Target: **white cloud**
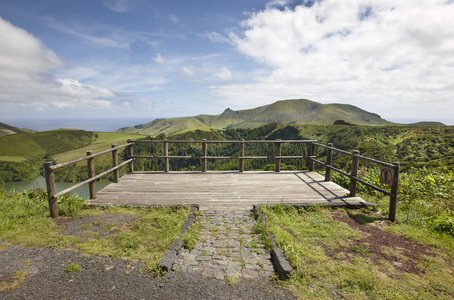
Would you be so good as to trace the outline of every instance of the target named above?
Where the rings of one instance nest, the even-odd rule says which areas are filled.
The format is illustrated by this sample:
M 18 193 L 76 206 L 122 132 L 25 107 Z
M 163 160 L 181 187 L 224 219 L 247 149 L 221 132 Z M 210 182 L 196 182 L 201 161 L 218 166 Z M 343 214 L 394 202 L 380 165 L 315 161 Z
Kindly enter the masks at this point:
M 162 64 L 166 63 L 166 59 L 159 53 L 157 53 L 156 57 L 153 58 L 154 61 L 160 64 Z
M 229 38 L 225 37 L 224 37 L 220 34 L 216 32 L 210 32 L 212 33 L 208 33 L 207 36 L 213 43 L 229 43 L 232 41 Z
M 63 67 L 63 64 L 55 53 L 51 50 L 45 47 L 43 43 L 24 30 L 13 25 L 0 17 L 0 46 L 0 68 L 2 71 L 0 75 L 5 76 L 12 75 L 13 77 L 20 76 L 19 73 L 36 74 L 53 70 L 53 69 Z
M 104 2 L 104 5 L 111 10 L 117 12 L 123 13 L 130 12 L 132 8 L 131 2 L 133 2 L 130 0 L 115 0 L 111 1 L 108 1 Z
M 391 107 L 411 104 L 429 107 L 428 100 L 433 100 L 446 107 L 454 107 L 454 92 L 452 80 L 454 76 L 454 24 L 454 4 L 441 0 L 414 0 L 408 1 L 376 0 L 359 1 L 355 0 L 326 0 L 316 2 L 310 7 L 301 5 L 283 10 L 269 8 L 253 14 L 242 23 L 243 34 L 230 33 L 230 38 L 240 52 L 269 68 L 268 75 L 253 78 L 254 82 L 213 87 L 213 93 L 229 101 L 238 101 L 239 106 L 242 99 L 255 99 L 254 104 L 261 104 L 265 101 L 288 98 L 307 98 L 327 102 L 335 101 L 375 106 L 384 105 Z
M 3 112 L 13 112 L 18 110 L 39 111 L 69 108 L 106 108 L 115 107 L 116 103 L 114 99 L 120 95 L 109 89 L 87 84 L 71 79 L 57 79 L 54 74 L 65 67 L 54 51 L 48 48 L 39 40 L 24 30 L 15 26 L 0 17 L 0 74 L 0 100 Z M 77 71 L 88 74 L 86 69 Z
M 93 47 L 114 48 L 127 48 L 132 42 L 142 38 L 140 37 L 125 33 L 124 31 L 118 28 L 94 24 L 63 23 L 47 17 L 47 22 L 49 26 L 66 34 L 74 36 L 84 41 Z
M 268 9 L 276 7 L 283 7 L 287 5 L 293 1 L 291 0 L 275 0 L 271 1 L 266 4 L 266 8 Z
M 217 77 L 222 80 L 229 80 L 233 78 L 233 76 L 231 72 L 228 68 L 224 67 L 223 67 L 221 71 L 217 73 L 213 74 Z
M 180 22 L 180 19 L 176 16 L 172 14 L 169 14 L 168 16 L 169 20 L 173 22 L 173 23 L 177 23 Z
M 195 76 L 195 67 L 192 65 L 188 65 L 190 66 L 184 66 L 181 68 L 184 74 L 192 78 L 193 77 Z

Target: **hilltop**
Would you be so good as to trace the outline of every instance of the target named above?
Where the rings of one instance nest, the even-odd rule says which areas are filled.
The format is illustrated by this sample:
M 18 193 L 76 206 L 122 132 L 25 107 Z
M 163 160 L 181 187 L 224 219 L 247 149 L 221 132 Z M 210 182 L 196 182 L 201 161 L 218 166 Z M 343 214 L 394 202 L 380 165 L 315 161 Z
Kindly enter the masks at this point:
M 190 117 L 168 118 L 157 119 L 149 123 L 130 127 L 120 128 L 118 132 L 132 133 L 155 136 L 162 133 L 168 134 L 175 133 L 180 133 L 192 130 L 228 129 L 243 128 L 256 128 L 269 123 L 277 123 L 287 125 L 293 124 L 298 125 L 310 124 L 311 125 L 330 125 L 337 121 L 342 121 L 347 124 L 360 125 L 395 125 L 397 124 L 382 119 L 379 115 L 365 111 L 353 105 L 341 104 L 323 104 L 305 99 L 297 100 L 281 100 L 269 105 L 261 106 L 256 108 L 236 111 L 228 108 L 222 113 L 218 115 L 201 115 Z
M 5 123 L 0 122 L 0 137 L 3 136 L 14 134 L 29 133 L 31 133 L 35 131 L 20 128 L 5 124 Z

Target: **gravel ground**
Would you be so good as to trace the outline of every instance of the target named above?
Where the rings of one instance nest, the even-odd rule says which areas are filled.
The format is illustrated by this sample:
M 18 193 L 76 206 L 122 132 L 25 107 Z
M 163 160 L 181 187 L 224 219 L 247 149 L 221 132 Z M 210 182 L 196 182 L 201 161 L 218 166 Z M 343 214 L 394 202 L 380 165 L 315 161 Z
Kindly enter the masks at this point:
M 169 274 L 163 277 L 156 278 L 150 273 L 146 272 L 143 264 L 108 257 L 92 256 L 83 255 L 74 251 L 61 251 L 50 248 L 24 248 L 14 245 L 5 245 L 5 242 L 0 240 L 0 268 L 0 282 L 11 282 L 13 273 L 17 271 L 26 271 L 25 279 L 18 288 L 0 292 L 0 299 L 296 299 L 289 292 L 275 287 L 268 281 L 253 281 L 245 280 L 235 283 L 213 279 L 186 273 Z M 78 272 L 70 273 L 65 272 L 65 268 L 72 263 L 78 263 L 81 267 Z

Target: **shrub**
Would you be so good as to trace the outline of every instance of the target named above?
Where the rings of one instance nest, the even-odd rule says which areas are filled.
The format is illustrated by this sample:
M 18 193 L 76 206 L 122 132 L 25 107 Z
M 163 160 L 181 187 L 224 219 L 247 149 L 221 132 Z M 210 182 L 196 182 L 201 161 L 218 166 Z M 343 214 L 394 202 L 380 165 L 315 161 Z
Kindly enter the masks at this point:
M 454 237 L 454 217 L 444 215 L 446 216 L 437 216 L 433 221 L 433 230 L 437 232 L 448 234 Z
M 85 199 L 79 197 L 79 196 L 72 194 L 67 194 L 58 198 L 57 202 L 58 206 L 58 210 L 59 216 L 73 217 L 77 216 L 80 211 L 85 207 L 84 202 Z

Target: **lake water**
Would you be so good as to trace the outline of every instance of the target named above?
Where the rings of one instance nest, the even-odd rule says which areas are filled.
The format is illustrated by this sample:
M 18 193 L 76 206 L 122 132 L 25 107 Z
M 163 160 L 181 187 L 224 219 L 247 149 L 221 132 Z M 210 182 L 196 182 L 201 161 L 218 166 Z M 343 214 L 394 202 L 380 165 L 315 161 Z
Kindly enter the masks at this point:
M 45 190 L 47 189 L 45 179 L 43 176 L 39 176 L 36 178 L 31 180 L 16 182 L 5 182 L 7 183 L 0 182 L 0 189 L 4 189 L 8 192 L 14 190 L 17 192 L 31 190 L 35 188 L 40 187 Z M 88 184 L 80 187 L 72 191 L 71 193 L 76 194 L 83 198 L 89 198 L 89 189 Z M 56 190 L 57 193 L 78 183 L 59 182 L 55 182 Z M 106 186 L 112 182 L 109 181 L 96 181 L 96 190 L 98 191 Z

